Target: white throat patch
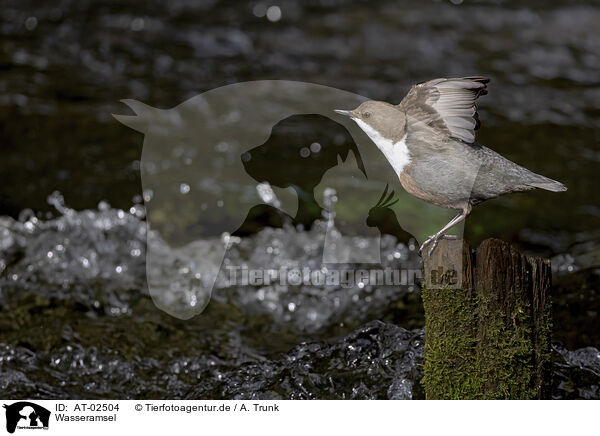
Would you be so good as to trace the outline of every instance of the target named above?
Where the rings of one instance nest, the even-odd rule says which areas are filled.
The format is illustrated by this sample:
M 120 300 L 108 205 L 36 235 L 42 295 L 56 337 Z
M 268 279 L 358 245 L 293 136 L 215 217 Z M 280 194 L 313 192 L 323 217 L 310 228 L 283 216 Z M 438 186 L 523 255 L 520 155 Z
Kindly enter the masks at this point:
M 369 137 L 383 153 L 399 177 L 404 167 L 410 163 L 410 158 L 409 151 L 406 145 L 406 133 L 401 140 L 395 143 L 390 140 L 383 137 L 374 129 L 362 120 L 352 118 L 357 124 Z

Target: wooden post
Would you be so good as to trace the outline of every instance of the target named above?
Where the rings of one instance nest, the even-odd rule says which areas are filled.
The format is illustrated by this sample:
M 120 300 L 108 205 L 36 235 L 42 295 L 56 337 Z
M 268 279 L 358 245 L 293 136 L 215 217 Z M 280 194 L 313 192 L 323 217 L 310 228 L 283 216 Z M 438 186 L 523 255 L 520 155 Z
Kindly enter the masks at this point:
M 551 281 L 550 261 L 539 258 L 527 258 L 507 243 L 496 239 L 487 239 L 474 254 L 468 244 L 461 241 L 442 240 L 432 255 L 424 258 L 424 278 L 422 294 L 425 311 L 426 346 L 423 384 L 428 399 L 528 399 L 548 397 L 547 387 L 550 383 L 550 358 L 551 310 L 549 296 Z

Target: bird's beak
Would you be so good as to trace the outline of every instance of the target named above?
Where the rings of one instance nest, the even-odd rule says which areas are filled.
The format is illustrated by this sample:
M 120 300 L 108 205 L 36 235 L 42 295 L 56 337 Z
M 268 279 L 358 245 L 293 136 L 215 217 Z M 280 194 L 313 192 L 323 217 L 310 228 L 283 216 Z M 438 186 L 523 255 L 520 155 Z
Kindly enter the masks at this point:
M 337 109 L 333 111 L 344 116 L 352 117 L 352 112 L 347 110 L 337 110 Z

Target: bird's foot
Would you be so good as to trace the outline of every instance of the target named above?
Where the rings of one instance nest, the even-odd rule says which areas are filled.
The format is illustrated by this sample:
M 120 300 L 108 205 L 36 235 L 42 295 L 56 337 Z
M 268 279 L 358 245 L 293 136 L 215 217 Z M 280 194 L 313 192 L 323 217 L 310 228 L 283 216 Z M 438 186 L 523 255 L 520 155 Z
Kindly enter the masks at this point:
M 435 237 L 435 235 L 431 235 L 433 236 L 430 236 L 423 242 L 419 248 L 419 253 L 422 253 L 425 246 L 432 241 Z
M 440 239 L 448 239 L 453 240 L 457 239 L 457 236 L 455 235 L 436 234 L 431 236 L 425 241 L 423 243 L 419 248 L 419 252 L 422 253 L 425 246 L 431 243 L 431 245 L 427 253 L 430 257 L 437 245 Z
M 458 238 L 457 235 L 444 235 L 446 234 L 442 235 L 440 239 L 456 240 Z

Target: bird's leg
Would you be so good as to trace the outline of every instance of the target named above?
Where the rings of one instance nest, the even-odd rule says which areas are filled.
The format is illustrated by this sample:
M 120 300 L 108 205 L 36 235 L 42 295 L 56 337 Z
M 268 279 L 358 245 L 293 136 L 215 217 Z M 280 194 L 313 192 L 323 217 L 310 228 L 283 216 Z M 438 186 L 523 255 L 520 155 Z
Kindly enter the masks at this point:
M 434 235 L 430 236 L 426 241 L 424 241 L 419 250 L 422 253 L 423 249 L 428 243 L 433 243 L 428 252 L 429 257 L 437 245 L 439 239 L 443 238 L 453 239 L 457 237 L 453 235 L 444 235 L 444 232 L 451 227 L 465 219 L 469 211 L 465 210 L 454 218 L 439 231 Z

